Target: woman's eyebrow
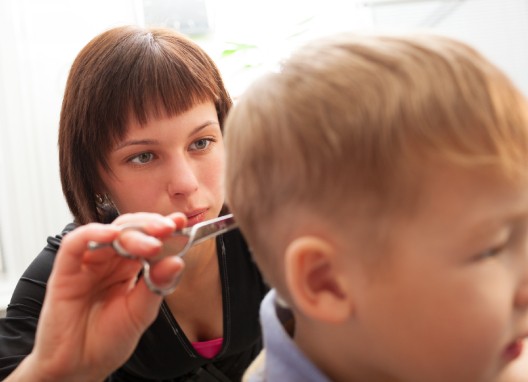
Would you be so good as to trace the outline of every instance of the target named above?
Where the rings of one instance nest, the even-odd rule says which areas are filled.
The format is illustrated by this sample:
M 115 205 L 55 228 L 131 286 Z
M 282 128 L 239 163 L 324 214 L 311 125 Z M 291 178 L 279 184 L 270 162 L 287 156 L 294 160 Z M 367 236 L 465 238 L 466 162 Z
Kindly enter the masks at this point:
M 213 124 L 219 125 L 219 122 L 215 120 L 208 120 L 195 128 L 191 131 L 189 135 L 193 135 L 195 134 L 206 127 L 210 125 L 215 125 Z
M 121 149 L 125 147 L 137 145 L 148 145 L 159 144 L 159 140 L 145 139 L 141 139 L 137 140 L 128 140 L 120 143 L 113 149 L 116 151 Z
M 130 140 L 124 141 L 118 144 L 114 149 L 114 152 L 126 147 L 137 145 L 152 145 L 159 144 L 159 140 L 149 139 L 139 139 L 137 140 Z M 189 133 L 189 137 L 197 133 L 208 126 L 216 124 L 219 125 L 219 122 L 214 120 L 208 120 L 195 128 Z

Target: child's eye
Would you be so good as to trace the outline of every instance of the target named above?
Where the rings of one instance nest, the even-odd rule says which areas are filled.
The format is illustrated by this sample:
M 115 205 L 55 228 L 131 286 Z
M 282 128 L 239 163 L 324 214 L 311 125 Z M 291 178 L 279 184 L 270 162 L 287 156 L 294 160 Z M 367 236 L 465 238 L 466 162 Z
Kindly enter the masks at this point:
M 204 139 L 200 139 L 194 142 L 190 145 L 190 149 L 193 150 L 202 151 L 207 149 L 212 142 L 214 142 L 214 139 L 210 138 L 202 138 Z
M 478 254 L 477 254 L 476 258 L 477 260 L 489 258 L 497 256 L 501 254 L 504 248 L 504 244 L 499 246 L 493 247 Z
M 138 164 L 144 164 L 148 163 L 153 160 L 154 155 L 152 153 L 148 152 L 144 152 L 130 158 L 129 160 L 131 163 Z

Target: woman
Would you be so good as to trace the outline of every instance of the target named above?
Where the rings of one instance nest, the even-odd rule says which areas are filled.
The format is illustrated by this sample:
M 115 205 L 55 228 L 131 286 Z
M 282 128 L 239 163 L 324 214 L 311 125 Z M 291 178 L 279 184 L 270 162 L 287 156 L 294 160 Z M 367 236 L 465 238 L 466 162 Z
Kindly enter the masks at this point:
M 62 238 L 77 226 L 93 222 L 106 223 L 114 221 L 112 229 L 124 224 L 152 224 L 150 230 L 155 233 L 187 224 L 192 225 L 225 213 L 223 184 L 224 158 L 222 127 L 231 103 L 216 66 L 196 44 L 170 30 L 129 27 L 111 29 L 96 37 L 80 52 L 71 69 L 66 88 L 61 115 L 59 136 L 60 168 L 63 191 L 76 222 L 67 226 L 61 234 L 48 240 L 48 244 L 20 279 L 7 311 L 7 316 L 0 324 L 0 373 L 5 378 L 31 352 L 47 282 Z M 141 337 L 134 351 L 122 366 L 107 376 L 107 381 L 136 381 L 239 380 L 244 370 L 261 348 L 258 308 L 266 288 L 239 232 L 233 231 L 194 247 L 185 257 L 185 268 L 177 289 L 164 298 L 155 320 Z M 113 270 L 126 273 L 121 279 L 111 272 L 111 277 L 130 288 L 141 287 L 130 280 L 130 275 L 139 272 L 139 263 L 113 257 L 115 262 Z M 93 251 L 104 255 L 89 254 L 76 242 L 68 246 L 68 252 L 80 251 L 91 265 L 90 256 L 109 256 L 110 250 Z M 173 260 L 170 270 L 179 271 L 181 264 Z M 89 232 L 76 240 L 85 245 Z M 161 271 L 158 277 L 163 281 L 171 278 Z M 135 241 L 149 240 L 137 233 Z M 162 218 L 176 211 L 184 213 Z M 132 214 L 141 211 L 157 214 Z M 122 271 L 117 264 L 127 264 Z M 153 238 L 149 244 L 159 246 Z M 39 335 L 44 331 L 39 323 Z

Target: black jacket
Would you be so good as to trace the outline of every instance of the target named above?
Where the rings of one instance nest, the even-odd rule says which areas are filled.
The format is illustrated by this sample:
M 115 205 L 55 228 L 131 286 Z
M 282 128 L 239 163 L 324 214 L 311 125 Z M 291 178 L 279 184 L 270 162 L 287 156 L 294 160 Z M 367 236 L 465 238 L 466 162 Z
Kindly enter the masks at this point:
M 217 237 L 218 259 L 222 286 L 224 331 L 222 351 L 213 359 L 205 359 L 198 354 L 184 334 L 165 303 L 161 307 L 155 322 L 146 330 L 133 354 L 127 362 L 107 378 L 107 382 L 128 381 L 239 381 L 244 371 L 261 349 L 261 335 L 258 314 L 260 302 L 268 290 L 264 283 L 258 270 L 252 260 L 246 244 L 238 229 Z M 45 293 L 46 286 L 58 248 L 64 235 L 75 228 L 75 224 L 69 224 L 60 235 L 48 238 L 48 244 L 27 269 L 19 281 L 9 304 L 5 318 L 0 319 L 0 379 L 7 377 L 30 352 L 33 346 L 37 324 Z

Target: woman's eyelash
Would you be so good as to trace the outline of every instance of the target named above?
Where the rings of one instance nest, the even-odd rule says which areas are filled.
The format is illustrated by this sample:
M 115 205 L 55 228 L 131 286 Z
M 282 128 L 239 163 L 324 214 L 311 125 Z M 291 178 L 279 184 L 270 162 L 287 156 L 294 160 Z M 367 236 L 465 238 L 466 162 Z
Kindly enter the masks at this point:
M 211 137 L 206 137 L 208 138 L 201 138 L 197 140 L 196 140 L 190 145 L 191 149 L 193 146 L 197 146 L 197 144 L 201 142 L 205 142 L 206 144 L 206 146 L 201 148 L 197 147 L 194 149 L 199 150 L 206 150 L 209 146 L 210 144 L 215 142 L 217 141 L 216 139 Z
M 151 162 L 156 157 L 154 153 L 147 151 L 139 153 L 129 156 L 126 160 L 126 162 L 131 163 L 138 165 L 143 165 Z M 207 137 L 205 138 L 201 138 L 196 140 L 191 143 L 189 147 L 193 150 L 198 151 L 206 151 L 212 143 L 218 142 L 215 137 Z
M 128 162 L 136 164 L 142 164 L 149 163 L 154 158 L 154 154 L 150 152 L 141 152 L 143 153 L 136 154 L 128 158 L 127 161 Z

